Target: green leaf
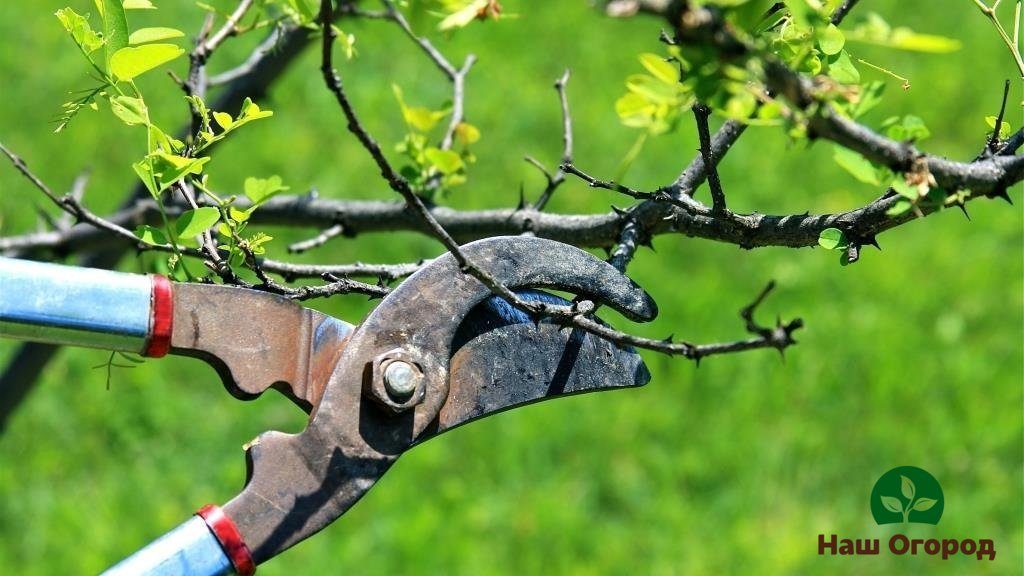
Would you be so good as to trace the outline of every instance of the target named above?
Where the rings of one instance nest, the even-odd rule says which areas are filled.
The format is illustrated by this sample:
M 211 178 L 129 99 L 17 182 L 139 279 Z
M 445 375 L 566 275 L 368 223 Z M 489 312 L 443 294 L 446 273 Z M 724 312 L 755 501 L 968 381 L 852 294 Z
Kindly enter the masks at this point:
M 222 112 L 214 112 L 213 115 L 214 119 L 221 128 L 225 131 L 230 131 L 234 123 L 234 122 L 230 114 Z
M 488 4 L 488 0 L 472 0 L 468 4 L 453 11 L 446 16 L 439 24 L 439 30 L 444 31 L 461 28 L 466 26 L 476 19 L 482 10 L 485 10 Z
M 888 496 L 880 496 L 883 506 L 887 510 L 891 512 L 898 513 L 902 513 L 902 502 L 898 499 L 894 497 Z
M 106 58 L 107 72 L 113 74 L 112 62 L 116 53 L 128 45 L 128 29 L 127 20 L 121 0 L 95 0 L 97 5 L 100 9 L 103 21 L 103 28 L 106 47 L 105 52 Z
M 930 53 L 942 54 L 954 52 L 961 49 L 962 43 L 958 40 L 935 35 L 917 33 L 907 28 L 896 28 L 889 40 L 889 47 L 903 50 Z
M 63 8 L 55 13 L 56 16 L 66 30 L 71 36 L 74 41 L 86 55 L 90 54 L 105 44 L 103 38 L 96 32 L 91 27 L 87 19 L 70 8 Z
M 210 116 L 209 110 L 203 98 L 199 95 L 192 95 L 185 98 L 189 103 L 197 117 L 201 119 L 202 127 L 202 131 L 208 132 L 210 131 L 209 114 Z
M 144 46 L 122 48 L 115 53 L 110 61 L 110 73 L 119 81 L 126 81 L 131 80 L 140 75 L 175 59 L 184 54 L 184 49 L 172 44 L 149 44 Z
M 247 123 L 251 121 L 273 116 L 274 112 L 267 110 L 262 110 L 251 98 L 247 97 L 243 102 L 237 122 L 241 124 Z
M 932 508 L 937 502 L 937 500 L 928 498 L 920 498 L 914 503 L 913 508 L 914 511 L 926 511 Z
M 404 100 L 401 88 L 396 84 L 392 84 L 392 89 L 396 99 L 399 104 L 404 120 L 409 127 L 420 132 L 428 132 L 443 118 L 447 115 L 448 111 L 433 111 L 423 107 L 409 107 Z
M 912 203 L 904 198 L 902 198 L 886 211 L 886 215 L 893 217 L 899 216 L 907 212 L 913 207 Z
M 791 17 L 796 24 L 805 26 L 815 19 L 819 16 L 815 9 L 810 4 L 807 0 L 784 0 L 784 3 L 789 10 Z
M 154 6 L 150 0 L 123 0 L 123 7 L 125 10 L 129 10 L 150 9 L 155 10 L 157 6 Z
M 154 183 L 155 178 L 150 161 L 148 158 L 132 164 L 133 169 L 145 186 L 146 188 L 154 198 L 158 198 L 159 192 Z
M 728 118 L 741 121 L 745 121 L 754 113 L 758 106 L 758 102 L 755 96 L 748 92 L 742 92 L 729 98 L 720 111 Z
M 850 108 L 850 116 L 855 119 L 865 114 L 877 106 L 881 101 L 886 85 L 884 81 L 874 81 L 862 86 L 858 101 Z
M 1011 130 L 1011 126 L 1010 123 L 1004 120 L 1001 123 L 999 130 L 999 139 L 1004 139 L 1008 138 Z M 997 117 L 995 116 L 986 116 L 985 121 L 989 128 L 994 130 Z
M 913 482 L 908 477 L 901 475 L 901 492 L 905 498 L 912 501 L 914 498 L 916 492 L 916 488 Z
M 425 150 L 425 156 L 431 165 L 443 174 L 447 175 L 452 174 L 464 167 L 464 163 L 458 154 L 449 150 L 443 150 L 434 147 L 430 147 Z
M 316 18 L 316 14 L 311 7 L 308 0 L 288 0 L 288 4 L 296 11 L 304 22 L 311 22 Z
M 253 254 L 260 255 L 265 253 L 265 248 L 263 245 L 273 240 L 273 237 L 262 232 L 258 232 L 247 240 L 249 247 Z
M 202 207 L 184 212 L 178 217 L 175 223 L 175 228 L 179 237 L 184 238 L 192 238 L 204 232 L 214 226 L 220 218 L 220 213 L 218 209 L 214 207 Z
M 250 177 L 245 179 L 244 186 L 244 192 L 247 198 L 252 202 L 254 206 L 258 206 L 278 193 L 289 189 L 282 185 L 282 180 L 280 176 L 275 175 L 265 179 Z
M 463 146 L 467 146 L 480 140 L 481 135 L 479 129 L 473 125 L 465 122 L 460 122 L 456 127 L 454 133 L 455 137 Z
M 163 230 L 149 225 L 140 225 L 135 230 L 135 235 L 139 237 L 142 242 L 151 245 L 163 245 L 168 243 L 168 240 Z
M 820 29 L 818 39 L 819 45 L 823 53 L 827 55 L 831 55 L 838 54 L 843 48 L 845 44 L 845 37 L 842 31 L 836 26 L 830 23 L 827 27 Z
M 193 159 L 158 151 L 148 156 L 151 163 L 152 171 L 156 178 L 161 192 L 173 184 L 191 174 L 202 174 L 203 166 L 211 159 L 207 157 Z
M 659 80 L 667 84 L 674 84 L 679 82 L 679 71 L 672 63 L 668 62 L 662 57 L 656 54 L 650 53 L 644 53 L 639 56 L 640 62 L 650 74 Z
M 148 112 L 143 99 L 126 96 L 116 96 L 110 98 L 110 102 L 112 111 L 117 117 L 130 126 L 144 124 L 149 124 Z
M 826 228 L 820 232 L 818 240 L 819 245 L 828 250 L 832 250 L 841 247 L 847 243 L 844 235 L 842 231 L 836 228 Z
M 620 119 L 623 124 L 629 127 L 642 128 L 648 127 L 652 122 L 656 107 L 649 102 L 642 96 L 633 92 L 629 92 L 618 99 L 615 103 L 615 110 Z
M 229 218 L 233 221 L 240 224 L 246 222 L 250 217 L 252 213 L 253 209 L 251 208 L 248 210 L 241 210 L 231 206 L 228 211 Z
M 912 201 L 916 201 L 921 195 L 918 188 L 911 186 L 902 178 L 898 178 L 892 182 L 891 186 L 899 195 Z
M 924 122 L 920 117 L 912 115 L 907 115 L 901 118 L 895 116 L 887 119 L 882 123 L 882 127 L 886 129 L 886 135 L 892 139 L 902 141 L 921 141 L 928 138 L 931 134 Z
M 848 52 L 842 50 L 836 55 L 830 56 L 828 59 L 829 64 L 828 75 L 838 82 L 845 84 L 857 84 L 860 80 L 860 75 L 849 56 Z
M 925 34 L 919 34 L 908 28 L 904 27 L 893 29 L 882 17 L 875 13 L 868 13 L 864 21 L 845 33 L 847 40 L 891 48 L 930 53 L 947 53 L 959 50 L 962 46 L 960 41 L 940 36 Z
M 652 76 L 645 74 L 634 74 L 627 77 L 626 82 L 626 88 L 631 92 L 641 96 L 650 102 L 656 104 L 667 104 L 675 102 L 677 100 L 682 87 L 677 84 L 667 84 Z
M 149 124 L 149 130 L 151 143 L 154 147 L 150 151 L 150 153 L 162 151 L 174 154 L 183 151 L 185 145 L 182 141 L 167 135 L 155 125 Z
M 837 145 L 834 149 L 833 157 L 836 163 L 851 174 L 858 180 L 867 184 L 876 185 L 880 184 L 875 167 L 871 162 L 859 154 Z
M 336 39 L 342 48 L 347 60 L 351 60 L 356 55 L 355 44 L 355 35 L 345 33 L 342 29 L 335 25 L 331 25 Z
M 433 111 L 423 107 L 410 107 L 403 110 L 403 115 L 406 122 L 413 128 L 422 132 L 428 132 L 443 118 L 447 115 L 445 112 Z
M 136 45 L 176 38 L 185 37 L 184 32 L 173 28 L 163 27 L 151 27 L 149 28 L 143 28 L 131 33 L 128 40 L 130 45 Z

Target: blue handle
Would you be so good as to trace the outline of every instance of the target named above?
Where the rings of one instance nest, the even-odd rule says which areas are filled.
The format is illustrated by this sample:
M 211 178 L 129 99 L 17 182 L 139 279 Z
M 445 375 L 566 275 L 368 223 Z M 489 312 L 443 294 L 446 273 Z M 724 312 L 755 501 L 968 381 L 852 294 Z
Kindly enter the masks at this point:
M 145 349 L 151 325 L 152 278 L 147 276 L 5 258 L 0 257 L 0 336 L 33 341 L 142 353 Z
M 234 568 L 218 541 L 202 518 L 195 516 L 104 572 L 102 576 L 220 576 L 234 573 Z

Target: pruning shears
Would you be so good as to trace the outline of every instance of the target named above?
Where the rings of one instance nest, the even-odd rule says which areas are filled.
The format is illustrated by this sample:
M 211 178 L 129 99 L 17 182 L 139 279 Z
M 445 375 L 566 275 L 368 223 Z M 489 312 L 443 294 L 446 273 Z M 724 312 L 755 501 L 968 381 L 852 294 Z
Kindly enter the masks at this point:
M 454 427 L 514 407 L 563 395 L 644 385 L 650 376 L 638 354 L 594 335 L 530 317 L 494 295 L 484 284 L 462 271 L 451 253 L 431 261 L 392 291 L 357 327 L 268 293 L 214 284 L 179 284 L 157 275 L 138 275 L 0 258 L 0 336 L 139 353 L 153 358 L 171 354 L 199 357 L 215 367 L 229 393 L 240 399 L 252 399 L 274 387 L 310 415 L 302 433 L 265 432 L 246 446 L 248 477 L 243 490 L 223 506 L 205 505 L 196 515 L 108 570 L 107 574 L 249 575 L 261 564 L 326 527 L 359 500 L 406 450 Z M 648 321 L 658 313 L 654 302 L 640 287 L 609 265 L 576 247 L 533 237 L 495 237 L 463 245 L 464 255 L 505 285 L 532 300 L 566 303 L 558 297 L 530 288 L 551 288 L 575 293 L 615 309 L 634 320 Z

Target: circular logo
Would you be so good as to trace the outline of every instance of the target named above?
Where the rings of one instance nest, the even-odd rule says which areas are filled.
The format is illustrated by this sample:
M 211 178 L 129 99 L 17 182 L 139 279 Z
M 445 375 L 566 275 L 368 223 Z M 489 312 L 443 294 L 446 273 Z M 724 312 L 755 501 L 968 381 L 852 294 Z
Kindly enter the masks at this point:
M 912 466 L 900 466 L 888 471 L 880 477 L 873 487 L 870 498 L 870 508 L 875 521 L 878 525 L 900 523 L 904 524 L 917 523 L 937 525 L 942 515 L 944 507 L 944 496 L 938 481 L 928 472 L 920 468 Z

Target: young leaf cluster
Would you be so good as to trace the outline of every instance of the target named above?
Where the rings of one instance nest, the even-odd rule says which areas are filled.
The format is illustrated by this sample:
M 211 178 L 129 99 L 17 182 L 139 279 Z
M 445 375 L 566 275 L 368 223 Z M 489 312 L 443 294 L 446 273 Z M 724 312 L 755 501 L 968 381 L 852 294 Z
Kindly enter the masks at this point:
M 80 14 L 70 7 L 59 10 L 56 16 L 95 73 L 94 78 L 101 84 L 88 90 L 83 97 L 65 104 L 57 131 L 63 130 L 78 111 L 86 105 L 96 110 L 100 101 L 106 101 L 114 118 L 130 127 L 141 127 L 146 133 L 146 154 L 131 166 L 157 204 L 162 217 L 163 226 L 141 225 L 134 231 L 140 243 L 169 249 L 173 254 L 167 263 L 169 272 L 193 278 L 181 257 L 185 248 L 201 245 L 199 237 L 216 227 L 225 241 L 216 248 L 226 251 L 230 265 L 240 265 L 246 254 L 262 254 L 270 237 L 260 232 L 245 238 L 242 234 L 253 211 L 275 194 L 286 189 L 277 176 L 264 180 L 251 178 L 245 183 L 249 206 L 243 209 L 234 206 L 235 198 L 220 199 L 209 187 L 209 176 L 206 170 L 211 157 L 202 153 L 245 125 L 274 115 L 247 98 L 236 117 L 226 112 L 210 110 L 200 96 L 186 97 L 199 119 L 199 130 L 185 141 L 173 137 L 154 122 L 144 96 L 135 81 L 140 76 L 172 62 L 186 52 L 177 45 L 165 42 L 183 37 L 184 33 L 176 29 L 162 26 L 146 27 L 130 30 L 126 12 L 134 10 L 156 10 L 150 0 L 94 0 L 99 22 L 95 29 L 88 14 Z M 183 212 L 172 222 L 166 212 L 167 193 L 184 186 L 198 190 L 212 206 L 197 206 Z M 297 6 L 306 0 L 295 0 L 288 3 Z
M 471 124 L 462 121 L 454 127 L 453 138 L 458 150 L 431 145 L 430 135 L 442 120 L 452 112 L 449 106 L 436 111 L 420 106 L 411 106 L 406 103 L 401 88 L 393 83 L 392 88 L 407 129 L 407 134 L 395 148 L 408 162 L 400 168 L 400 172 L 418 194 L 429 199 L 438 191 L 445 193 L 454 187 L 467 182 L 467 168 L 477 160 L 468 147 L 480 139 L 480 130 Z

